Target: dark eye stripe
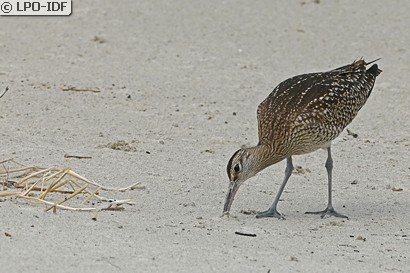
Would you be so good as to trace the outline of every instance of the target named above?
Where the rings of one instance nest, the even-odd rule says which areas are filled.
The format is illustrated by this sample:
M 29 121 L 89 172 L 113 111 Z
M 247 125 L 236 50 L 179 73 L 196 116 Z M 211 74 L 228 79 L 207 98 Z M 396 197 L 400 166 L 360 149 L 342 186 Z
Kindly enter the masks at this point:
M 229 178 L 231 178 L 230 175 L 230 171 L 232 167 L 232 162 L 236 155 L 239 153 L 240 149 L 236 151 L 231 158 L 228 163 L 227 168 L 227 173 Z

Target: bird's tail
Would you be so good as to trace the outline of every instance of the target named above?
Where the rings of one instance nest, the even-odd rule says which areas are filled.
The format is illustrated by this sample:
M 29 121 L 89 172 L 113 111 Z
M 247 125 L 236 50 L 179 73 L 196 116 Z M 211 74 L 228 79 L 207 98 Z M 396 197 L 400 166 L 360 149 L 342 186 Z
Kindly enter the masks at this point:
M 376 77 L 383 71 L 379 69 L 377 64 L 375 64 L 371 66 L 367 71 L 367 73 L 369 73 L 375 76 Z

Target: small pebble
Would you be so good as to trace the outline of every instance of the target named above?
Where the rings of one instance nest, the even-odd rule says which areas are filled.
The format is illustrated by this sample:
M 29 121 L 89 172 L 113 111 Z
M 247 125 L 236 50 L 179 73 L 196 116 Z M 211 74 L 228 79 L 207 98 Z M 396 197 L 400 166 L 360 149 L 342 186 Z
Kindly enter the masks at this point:
M 358 184 L 358 179 L 357 181 L 356 179 L 352 181 L 351 184 L 354 185 Z
M 392 187 L 392 191 L 397 191 L 395 192 L 403 191 L 403 188 L 397 187 Z
M 356 237 L 356 240 L 359 240 L 366 241 L 366 238 L 363 237 L 359 235 L 359 236 Z
M 290 257 L 290 261 L 293 261 L 298 262 L 299 261 L 296 257 L 292 256 Z

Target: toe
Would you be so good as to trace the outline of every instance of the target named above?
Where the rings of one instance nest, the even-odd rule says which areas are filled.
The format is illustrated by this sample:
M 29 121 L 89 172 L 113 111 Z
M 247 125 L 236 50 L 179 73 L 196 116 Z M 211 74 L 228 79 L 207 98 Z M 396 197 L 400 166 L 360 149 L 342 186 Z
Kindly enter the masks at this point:
M 263 218 L 268 217 L 272 218 L 285 219 L 280 213 L 275 210 L 272 211 L 268 210 L 267 211 L 259 212 L 257 213 L 256 218 Z

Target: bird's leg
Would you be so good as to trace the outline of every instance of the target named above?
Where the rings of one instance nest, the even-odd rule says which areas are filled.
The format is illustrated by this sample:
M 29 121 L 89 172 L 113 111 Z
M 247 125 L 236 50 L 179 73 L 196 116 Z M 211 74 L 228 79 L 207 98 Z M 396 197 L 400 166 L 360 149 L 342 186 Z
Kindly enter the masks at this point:
M 334 210 L 332 203 L 332 177 L 333 161 L 331 155 L 331 149 L 330 145 L 327 149 L 328 153 L 328 156 L 325 165 L 327 171 L 328 177 L 328 204 L 326 209 L 322 211 L 312 212 L 306 212 L 306 214 L 321 214 L 322 219 L 323 218 L 329 216 L 333 216 L 337 217 L 346 218 L 348 219 L 348 217 L 339 213 Z
M 287 165 L 285 171 L 285 176 L 281 186 L 277 194 L 273 203 L 269 209 L 265 211 L 259 212 L 257 213 L 256 218 L 271 217 L 279 218 L 280 219 L 284 219 L 284 218 L 277 210 L 277 205 L 279 201 L 281 195 L 291 175 L 294 168 L 293 166 L 292 159 L 293 158 L 289 157 L 287 159 Z

